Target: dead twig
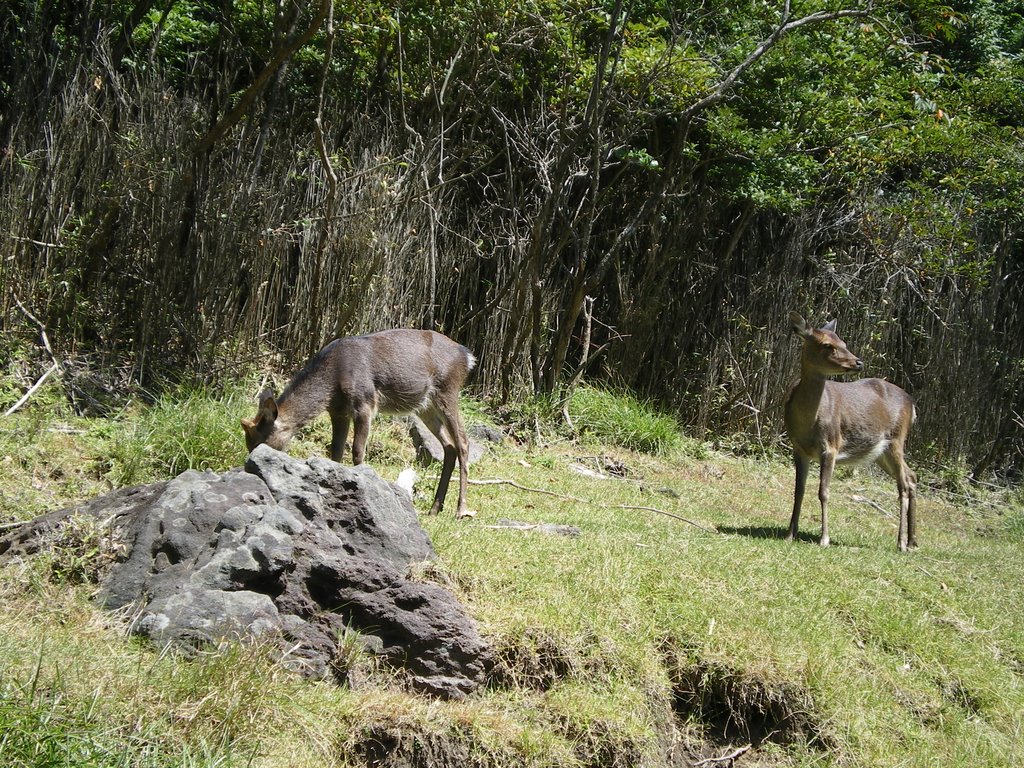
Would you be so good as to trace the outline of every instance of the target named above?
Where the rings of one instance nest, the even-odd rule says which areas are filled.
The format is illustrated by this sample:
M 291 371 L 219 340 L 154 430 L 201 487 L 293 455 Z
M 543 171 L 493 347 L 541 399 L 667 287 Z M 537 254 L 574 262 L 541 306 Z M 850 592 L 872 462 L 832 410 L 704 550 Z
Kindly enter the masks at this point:
M 655 507 L 622 504 L 614 505 L 602 504 L 586 499 L 556 492 L 522 485 L 512 480 L 496 478 L 495 479 L 469 480 L 470 485 L 507 485 L 524 491 L 538 493 L 600 508 L 649 511 L 659 514 L 684 522 L 708 533 L 717 533 L 717 531 L 682 516 Z
M 25 306 L 20 300 L 16 294 L 12 294 L 12 297 L 22 313 L 38 327 L 40 331 L 40 338 L 43 346 L 51 358 L 55 366 L 59 367 L 59 364 L 51 346 L 47 334 L 45 325 L 29 310 Z
M 589 363 L 592 328 L 594 297 L 585 296 L 582 310 L 584 319 L 584 332 L 583 336 L 581 358 L 578 369 L 567 386 L 564 395 L 562 411 L 563 418 L 570 430 L 575 433 L 576 429 L 569 412 L 569 404 L 575 388 L 581 379 Z
M 693 763 L 693 767 L 733 761 L 751 749 L 753 745 L 749 744 L 735 750 L 729 754 L 717 757 L 706 758 Z
M 55 361 L 52 366 L 32 385 L 21 398 L 4 413 L 4 417 L 9 416 L 15 412 L 30 399 L 33 394 L 37 391 L 51 374 L 59 369 L 59 366 Z
M 718 531 L 704 526 L 696 522 L 673 513 L 657 508 L 647 506 L 621 505 L 599 505 L 608 508 L 614 508 L 630 510 L 636 510 L 651 511 L 686 523 L 709 533 L 717 533 Z
M 42 345 L 52 361 L 52 365 L 26 392 L 20 399 L 5 412 L 3 416 L 9 416 L 15 412 L 30 399 L 33 394 L 38 390 L 50 375 L 61 370 L 61 366 L 51 346 L 44 324 L 22 303 L 17 295 L 12 294 L 13 300 L 24 315 L 38 327 L 40 332 L 40 340 Z
M 576 502 L 589 504 L 591 502 L 585 499 L 556 492 L 522 485 L 514 481 L 505 479 L 495 479 L 475 480 L 471 479 L 467 481 L 473 485 L 508 485 L 524 491 L 538 493 Z
M 864 496 L 857 494 L 851 496 L 852 501 L 866 504 L 872 507 L 886 517 L 893 517 L 893 515 L 878 503 Z

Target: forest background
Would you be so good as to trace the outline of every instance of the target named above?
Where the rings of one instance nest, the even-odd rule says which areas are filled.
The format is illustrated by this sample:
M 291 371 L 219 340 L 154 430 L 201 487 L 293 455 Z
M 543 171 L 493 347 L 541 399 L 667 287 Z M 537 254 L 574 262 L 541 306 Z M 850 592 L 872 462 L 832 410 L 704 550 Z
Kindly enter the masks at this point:
M 499 400 L 560 396 L 582 376 L 631 389 L 678 415 L 693 433 L 739 448 L 773 448 L 780 437 L 780 401 L 799 364 L 787 317 L 792 308 L 817 321 L 836 315 L 840 333 L 874 374 L 903 385 L 919 402 L 914 454 L 981 479 L 1018 478 L 1024 467 L 1024 205 L 1024 2 L 987 0 L 680 2 L 658 1 L 455 0 L 449 3 L 252 0 L 92 0 L 81 2 L 7 0 L 0 9 L 0 353 L 31 382 L 54 369 L 77 409 L 102 414 L 134 395 L 193 379 L 211 382 L 257 370 L 289 370 L 334 336 L 400 326 L 433 327 L 468 345 L 481 360 L 472 387 Z

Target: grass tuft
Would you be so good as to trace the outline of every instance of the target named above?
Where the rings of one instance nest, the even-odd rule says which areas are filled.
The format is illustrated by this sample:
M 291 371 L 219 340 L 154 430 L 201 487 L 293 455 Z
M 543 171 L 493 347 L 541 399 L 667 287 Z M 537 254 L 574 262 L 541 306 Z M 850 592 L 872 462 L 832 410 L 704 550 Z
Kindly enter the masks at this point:
M 189 389 L 162 395 L 151 406 L 138 408 L 135 412 L 123 415 L 114 426 L 108 451 L 105 458 L 105 473 L 114 487 L 123 487 L 175 476 L 189 469 L 223 471 L 243 463 L 246 453 L 239 419 L 251 409 L 239 389 L 230 390 L 220 399 L 201 389 Z
M 575 426 L 580 432 L 594 440 L 642 453 L 660 456 L 683 452 L 698 458 L 706 458 L 706 450 L 696 441 L 684 438 L 680 424 L 673 417 L 659 412 L 648 404 L 625 392 L 614 392 L 589 386 L 581 386 L 573 392 L 569 405 L 569 412 Z

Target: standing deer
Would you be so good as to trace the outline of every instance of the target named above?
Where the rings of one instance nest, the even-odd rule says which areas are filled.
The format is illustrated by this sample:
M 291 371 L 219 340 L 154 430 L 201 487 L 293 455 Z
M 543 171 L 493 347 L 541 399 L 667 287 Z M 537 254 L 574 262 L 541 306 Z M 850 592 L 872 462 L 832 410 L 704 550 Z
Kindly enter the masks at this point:
M 831 477 L 836 463 L 874 462 L 897 481 L 900 503 L 899 549 L 916 548 L 916 476 L 904 459 L 905 444 L 916 413 L 912 398 L 901 388 L 885 380 L 872 378 L 849 382 L 829 381 L 827 376 L 863 370 L 863 364 L 836 334 L 834 319 L 817 330 L 795 312 L 790 314 L 793 332 L 804 339 L 801 362 L 801 377 L 790 389 L 785 402 L 785 425 L 792 444 L 796 476 L 793 510 L 786 541 L 794 541 L 798 532 L 798 523 L 810 462 L 820 461 L 819 499 L 821 507 L 821 546 L 829 546 L 827 507 Z
M 468 442 L 463 429 L 458 406 L 459 392 L 476 360 L 468 349 L 439 333 L 425 330 L 395 329 L 367 335 L 335 339 L 320 351 L 294 376 L 277 400 L 269 389 L 260 394 L 257 417 L 241 421 L 249 451 L 263 443 L 281 451 L 298 431 L 326 409 L 332 423 L 331 459 L 341 462 L 351 421 L 355 423 L 352 451 L 354 465 L 362 464 L 371 421 L 377 411 L 395 414 L 417 413 L 444 447 L 444 461 L 430 514 L 437 514 L 442 509 L 456 458 L 459 462 L 459 493 L 457 517 L 467 516 L 466 502 Z

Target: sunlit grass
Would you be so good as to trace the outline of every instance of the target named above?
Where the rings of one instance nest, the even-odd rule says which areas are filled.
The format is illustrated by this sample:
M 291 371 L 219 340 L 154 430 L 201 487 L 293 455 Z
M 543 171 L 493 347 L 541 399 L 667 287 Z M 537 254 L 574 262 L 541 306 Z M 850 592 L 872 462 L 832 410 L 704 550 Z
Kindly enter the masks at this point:
M 568 404 L 568 411 L 576 429 L 592 439 L 642 453 L 665 455 L 686 447 L 692 451 L 700 449 L 695 441 L 684 439 L 681 426 L 674 418 L 660 412 L 628 393 L 616 393 L 589 386 L 581 386 L 574 391 Z
M 813 545 L 819 521 L 808 501 L 797 544 L 783 542 L 793 483 L 788 463 L 673 451 L 656 455 L 608 446 L 625 470 L 623 478 L 576 472 L 596 448 L 560 441 L 494 448 L 471 469 L 471 478 L 515 482 L 470 486 L 471 521 L 457 521 L 450 513 L 422 518 L 439 556 L 432 574 L 456 591 L 496 650 L 495 685 L 463 702 L 437 702 L 406 693 L 386 674 L 355 690 L 300 680 L 275 663 L 269 647 L 228 645 L 188 660 L 125 638 L 121 623 L 88 603 L 89 587 L 55 583 L 45 561 L 6 566 L 0 574 L 0 735 L 0 763 L 15 765 L 365 765 L 358 748 L 376 731 L 452 741 L 483 766 L 662 765 L 672 739 L 703 755 L 741 745 L 747 734 L 715 720 L 720 707 L 775 702 L 806 722 L 800 734 L 755 745 L 764 765 L 1011 766 L 1024 747 L 1024 558 L 1020 557 L 1019 509 L 1009 497 L 991 496 L 967 507 L 922 490 L 920 551 L 907 555 L 896 552 L 895 488 L 876 471 L 842 475 L 832 484 L 832 548 Z M 20 498 L 19 519 L 104 490 L 127 456 L 138 455 L 136 479 L 164 476 L 190 466 L 223 469 L 245 459 L 237 419 L 252 408 L 246 400 L 191 393 L 122 415 L 118 422 L 60 419 L 61 430 L 31 410 L 0 426 L 0 458 L 10 470 L 0 482 L 4 500 Z M 379 418 L 371 436 L 370 464 L 391 480 L 414 457 L 404 426 Z M 290 448 L 295 455 L 321 455 L 330 427 L 320 419 Z M 496 527 L 501 519 L 576 526 L 578 538 Z M 436 468 L 422 470 L 415 503 L 425 513 L 436 481 Z M 885 513 L 854 498 L 874 500 Z

